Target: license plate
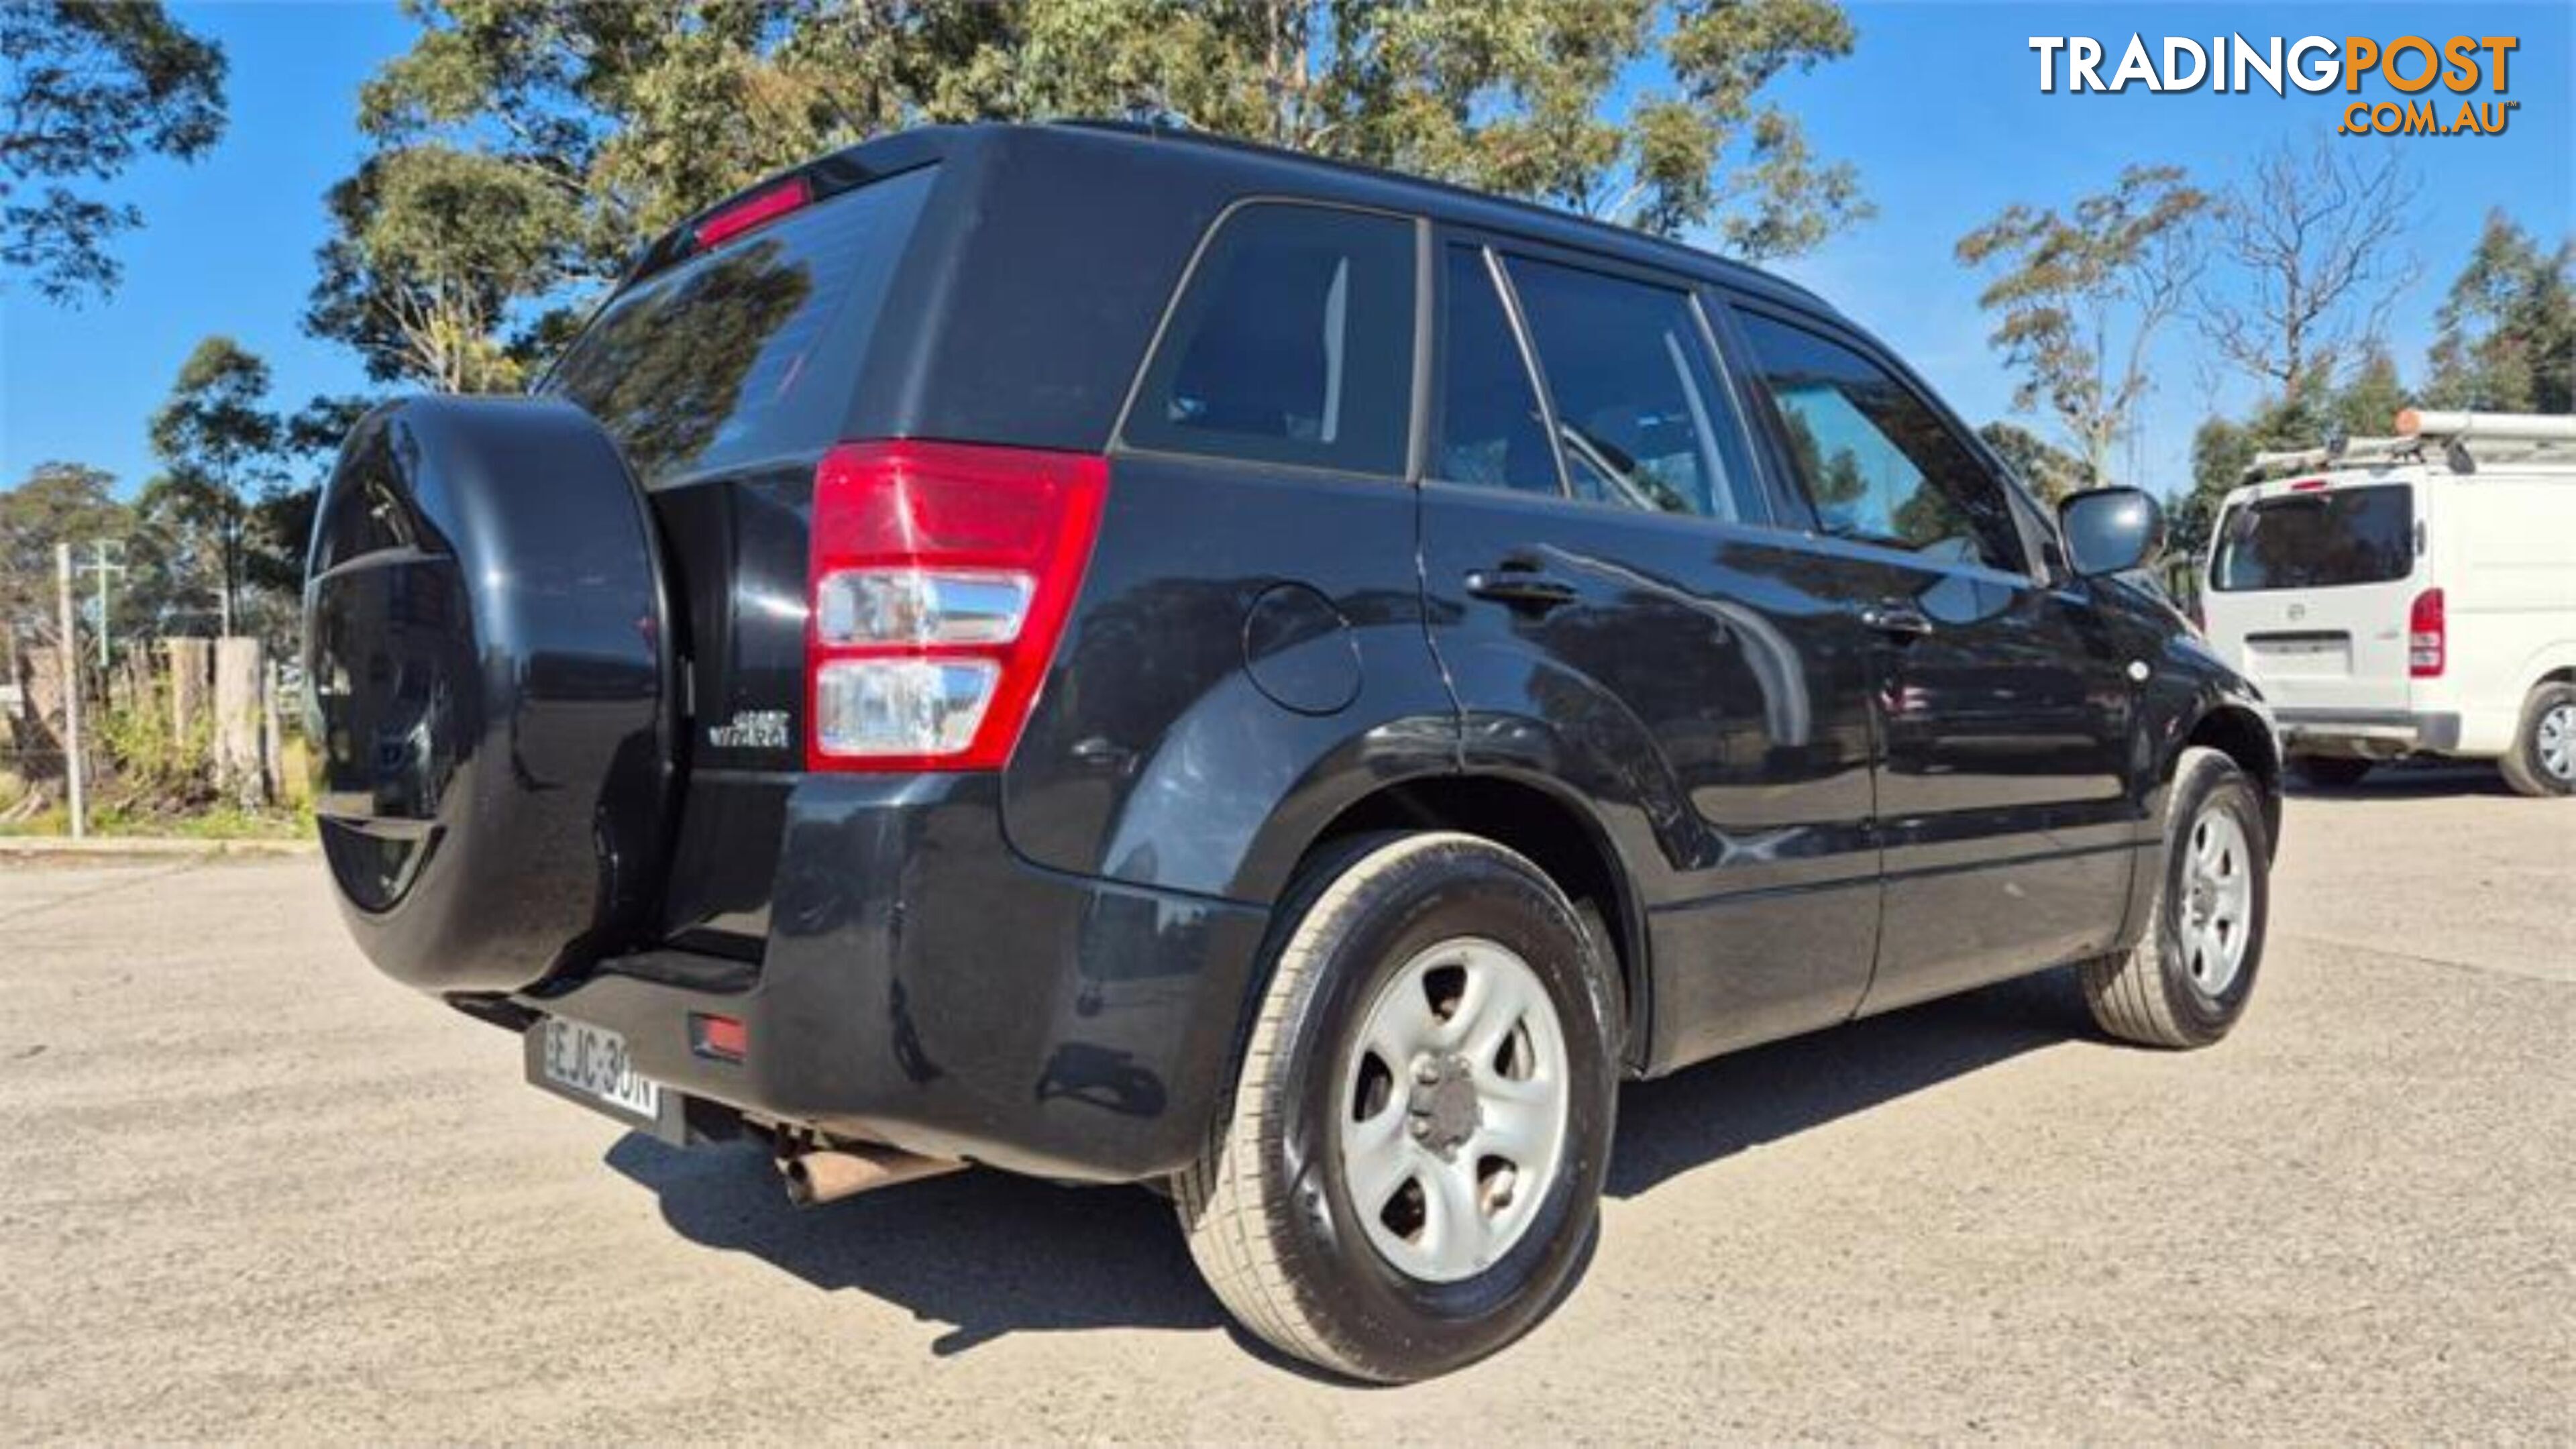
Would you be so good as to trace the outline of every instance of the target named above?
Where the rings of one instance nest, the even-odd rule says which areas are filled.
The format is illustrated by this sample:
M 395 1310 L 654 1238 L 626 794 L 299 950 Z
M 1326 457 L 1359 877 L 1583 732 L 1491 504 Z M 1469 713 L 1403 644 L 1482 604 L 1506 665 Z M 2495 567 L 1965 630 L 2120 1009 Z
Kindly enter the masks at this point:
M 659 1117 L 660 1085 L 634 1071 L 624 1039 L 612 1031 L 551 1017 L 537 1028 L 543 1035 L 537 1046 L 537 1070 L 542 1082 L 617 1113 L 649 1120 Z

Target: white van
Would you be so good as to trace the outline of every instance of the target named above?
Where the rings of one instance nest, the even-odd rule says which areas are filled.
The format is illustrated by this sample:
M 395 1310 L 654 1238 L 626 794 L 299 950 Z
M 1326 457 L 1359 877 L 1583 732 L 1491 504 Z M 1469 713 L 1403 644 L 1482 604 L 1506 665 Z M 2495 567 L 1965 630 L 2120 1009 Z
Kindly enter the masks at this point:
M 2398 418 L 2400 436 L 2305 453 L 2258 456 L 2250 482 L 2227 495 L 2214 527 L 2202 593 L 2205 629 L 2220 653 L 2258 683 L 2273 706 L 2284 752 L 2313 783 L 2353 784 L 2377 762 L 2417 754 L 2497 760 L 2517 792 L 2551 797 L 2576 794 L 2576 418 L 2407 411 Z

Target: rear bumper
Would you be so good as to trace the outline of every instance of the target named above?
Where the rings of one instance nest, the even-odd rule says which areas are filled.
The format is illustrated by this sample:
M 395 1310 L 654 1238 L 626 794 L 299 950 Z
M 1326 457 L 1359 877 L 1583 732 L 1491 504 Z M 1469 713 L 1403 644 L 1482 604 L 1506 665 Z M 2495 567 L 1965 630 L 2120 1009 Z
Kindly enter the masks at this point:
M 1268 913 L 1253 906 L 1060 874 L 1025 863 L 1005 844 L 991 775 L 813 778 L 798 783 L 790 797 L 765 958 L 755 965 L 668 951 L 612 960 L 568 988 L 518 998 L 525 1007 L 620 1032 L 639 1070 L 678 1092 L 784 1122 L 1041 1176 L 1108 1181 L 1159 1177 L 1189 1163 L 1230 1083 L 1235 1041 Z M 687 1019 L 693 1012 L 741 1019 L 749 1045 L 740 1063 L 694 1053 Z
M 2393 758 L 2417 752 L 2449 753 L 2460 747 L 2461 719 L 2457 712 L 2361 711 L 2275 707 L 2275 725 L 2285 753 L 2307 753 L 2372 758 Z

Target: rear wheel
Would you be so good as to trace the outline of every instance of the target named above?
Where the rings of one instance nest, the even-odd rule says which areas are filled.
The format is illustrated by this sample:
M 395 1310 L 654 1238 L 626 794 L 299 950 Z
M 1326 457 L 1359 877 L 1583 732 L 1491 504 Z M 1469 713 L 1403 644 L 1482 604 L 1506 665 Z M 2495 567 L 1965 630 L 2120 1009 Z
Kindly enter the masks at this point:
M 2305 755 L 2293 757 L 2293 768 L 2307 784 L 2322 788 L 2347 788 L 2357 784 L 2374 769 L 2374 761 L 2354 757 Z
M 2110 1035 L 2141 1044 L 2177 1048 L 2203 1047 L 2224 1037 L 2244 1012 L 2260 964 L 2268 915 L 2269 842 L 2263 813 L 2251 782 L 2230 757 L 2211 748 L 2186 749 L 2170 786 L 2163 872 L 2144 937 L 2132 950 L 2083 963 L 2080 976 L 2095 1020 Z
M 2527 698 L 2512 749 L 2499 761 L 2504 778 L 2517 793 L 2535 797 L 2565 797 L 2576 793 L 2576 684 L 2556 683 L 2537 686 Z
M 1282 915 L 1284 931 L 1230 1108 L 1197 1164 L 1177 1181 L 1176 1204 L 1193 1255 L 1219 1298 L 1244 1326 L 1284 1351 L 1340 1373 L 1382 1381 L 1412 1381 L 1463 1366 L 1512 1342 L 1543 1318 L 1575 1280 L 1594 1234 L 1615 1105 L 1610 969 L 1563 893 L 1528 860 L 1489 841 L 1454 833 L 1368 836 L 1304 874 Z

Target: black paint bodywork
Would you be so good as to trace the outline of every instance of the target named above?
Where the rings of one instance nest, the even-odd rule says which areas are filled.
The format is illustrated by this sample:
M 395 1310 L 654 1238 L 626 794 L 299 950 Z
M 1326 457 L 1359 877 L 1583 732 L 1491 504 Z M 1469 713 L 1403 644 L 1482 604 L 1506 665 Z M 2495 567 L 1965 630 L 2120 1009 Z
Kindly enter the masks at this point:
M 1793 316 L 1910 375 L 1865 335 L 1798 288 L 1682 247 L 1462 191 L 1223 143 L 1106 127 L 917 131 L 815 163 L 829 190 L 936 163 L 939 175 L 866 351 L 836 438 L 936 438 L 1109 455 L 1109 499 L 1081 594 L 1016 753 L 996 774 L 806 774 L 801 765 L 805 521 L 818 447 L 715 474 L 644 479 L 668 604 L 678 722 L 657 748 L 673 782 L 656 849 L 668 862 L 623 950 L 594 965 L 546 958 L 430 985 L 499 1020 L 550 1012 L 621 1031 L 646 1075 L 761 1117 L 1067 1179 L 1148 1179 L 1187 1164 L 1228 1095 L 1274 912 L 1303 857 L 1340 828 L 1437 823 L 1471 780 L 1477 820 L 1538 860 L 1594 863 L 1629 1005 L 1628 1067 L 1639 1074 L 2132 943 L 2140 934 L 2174 761 L 2195 740 L 2236 753 L 2277 808 L 2278 764 L 2261 701 L 2136 577 L 2076 577 L 2046 513 L 2019 498 L 2032 566 L 2021 574 L 1823 537 L 1802 517 L 1727 525 L 1462 485 L 1427 476 L 1418 396 L 1411 467 L 1386 477 L 1151 452 L 1121 442 L 1121 416 L 1191 259 L 1231 208 L 1257 199 L 1362 209 L 1411 219 L 1424 254 L 1415 392 L 1436 374 L 1437 249 L 1454 242 L 1546 255 L 1691 291 L 1729 364 L 1743 455 L 1783 499 L 1786 459 L 1725 318 L 1740 306 Z M 689 1011 L 743 1018 L 751 1048 L 741 1064 L 691 1052 Z M 1468 575 L 1500 568 L 1543 574 L 1564 596 L 1532 609 L 1469 587 Z M 785 710 L 788 746 L 708 733 L 743 711 Z M 515 743 L 489 730 L 463 737 L 490 779 Z M 1931 630 L 1897 637 L 1869 621 L 1898 604 Z M 645 272 L 684 259 L 686 227 L 645 254 Z M 601 621 L 602 654 L 638 661 Z

